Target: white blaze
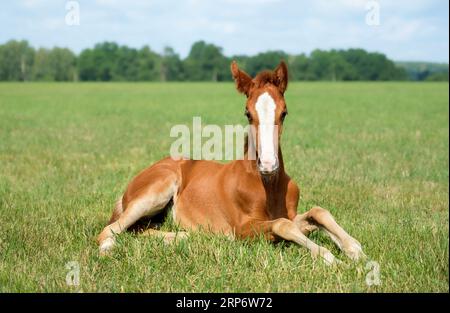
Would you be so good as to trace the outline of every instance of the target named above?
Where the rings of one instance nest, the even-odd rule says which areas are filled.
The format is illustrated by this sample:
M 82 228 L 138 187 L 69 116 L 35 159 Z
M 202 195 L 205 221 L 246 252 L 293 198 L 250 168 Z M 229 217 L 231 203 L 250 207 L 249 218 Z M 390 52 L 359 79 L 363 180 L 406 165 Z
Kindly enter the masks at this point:
M 276 106 L 272 97 L 266 92 L 259 96 L 255 107 L 258 115 L 259 121 L 259 138 L 260 148 L 259 150 L 261 163 L 264 169 L 270 170 L 276 163 L 275 144 L 274 145 L 275 112 Z

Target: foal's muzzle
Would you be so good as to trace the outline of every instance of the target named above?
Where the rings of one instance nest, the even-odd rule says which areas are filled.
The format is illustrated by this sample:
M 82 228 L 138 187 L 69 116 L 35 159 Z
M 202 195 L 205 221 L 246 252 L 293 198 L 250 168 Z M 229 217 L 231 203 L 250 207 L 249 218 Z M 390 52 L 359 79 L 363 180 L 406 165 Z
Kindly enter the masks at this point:
M 271 159 L 268 160 L 264 159 L 264 160 L 259 157 L 258 156 L 257 163 L 258 169 L 261 174 L 266 175 L 272 175 L 276 173 L 279 167 L 279 163 L 278 158 L 277 158 L 270 160 Z

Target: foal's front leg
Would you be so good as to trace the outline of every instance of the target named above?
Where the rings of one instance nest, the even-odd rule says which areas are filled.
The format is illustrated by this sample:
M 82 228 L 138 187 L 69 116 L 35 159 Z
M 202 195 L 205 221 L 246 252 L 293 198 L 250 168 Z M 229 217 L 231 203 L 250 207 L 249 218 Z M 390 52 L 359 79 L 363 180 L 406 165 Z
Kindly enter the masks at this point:
M 327 249 L 323 247 L 319 246 L 304 235 L 293 221 L 285 218 L 280 218 L 270 222 L 271 231 L 276 235 L 283 239 L 295 242 L 300 245 L 305 247 L 310 250 L 312 256 L 314 257 L 321 256 L 325 262 L 329 265 L 340 262 L 339 260 L 335 258 L 331 252 Z
M 301 231 L 306 235 L 318 228 L 323 229 L 343 252 L 350 258 L 355 261 L 366 255 L 362 252 L 361 244 L 351 236 L 339 225 L 337 223 L 329 211 L 319 207 L 314 207 L 306 213 L 295 216 L 294 222 Z

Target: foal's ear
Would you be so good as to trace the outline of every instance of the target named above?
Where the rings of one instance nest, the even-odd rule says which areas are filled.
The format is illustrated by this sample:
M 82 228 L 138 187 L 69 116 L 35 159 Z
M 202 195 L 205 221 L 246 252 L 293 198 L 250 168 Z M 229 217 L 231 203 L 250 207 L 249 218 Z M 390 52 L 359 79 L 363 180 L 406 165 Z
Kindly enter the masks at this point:
M 278 88 L 282 95 L 286 91 L 288 83 L 288 71 L 286 63 L 282 60 L 274 71 L 275 80 L 275 84 Z
M 252 79 L 248 74 L 243 71 L 239 69 L 237 64 L 234 60 L 231 64 L 231 70 L 234 81 L 235 81 L 237 90 L 241 93 L 244 93 L 248 98 L 250 90 L 253 84 Z

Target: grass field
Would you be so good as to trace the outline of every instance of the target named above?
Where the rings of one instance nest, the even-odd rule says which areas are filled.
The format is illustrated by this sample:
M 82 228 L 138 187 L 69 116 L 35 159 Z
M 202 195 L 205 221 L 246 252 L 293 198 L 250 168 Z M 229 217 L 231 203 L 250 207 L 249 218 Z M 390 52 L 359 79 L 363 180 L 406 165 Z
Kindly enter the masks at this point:
M 353 292 L 449 292 L 449 153 L 449 120 L 448 83 L 291 83 L 286 95 L 289 111 L 282 140 L 286 169 L 301 187 L 300 213 L 315 205 L 328 208 L 343 227 L 362 243 L 365 254 L 380 265 L 381 285 L 368 286 L 364 279 L 374 270 L 364 262 L 353 264 L 323 234 L 313 233 L 312 239 L 328 248 L 345 263 L 341 266 L 328 267 L 312 259 L 306 249 L 288 243 L 272 244 L 261 239 L 253 242 L 235 241 L 202 233 L 193 234 L 188 240 L 175 245 L 165 246 L 159 239 L 139 237 L 129 232 L 120 237 L 112 257 L 99 258 L 95 238 L 109 218 L 115 201 L 131 178 L 140 170 L 169 153 L 171 125 L 192 123 L 192 115 L 202 116 L 202 123 L 227 124 L 245 123 L 243 97 L 237 94 L 232 84 L 173 83 L 169 84 L 123 83 L 56 84 L 48 83 L 2 83 L 0 91 L 0 292 L 169 292 L 173 291 L 202 292 L 236 291 Z M 80 286 L 67 286 L 67 262 L 79 262 Z M 168 220 L 162 228 L 171 229 Z

